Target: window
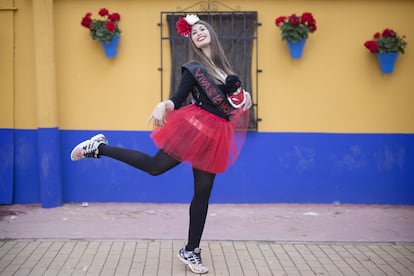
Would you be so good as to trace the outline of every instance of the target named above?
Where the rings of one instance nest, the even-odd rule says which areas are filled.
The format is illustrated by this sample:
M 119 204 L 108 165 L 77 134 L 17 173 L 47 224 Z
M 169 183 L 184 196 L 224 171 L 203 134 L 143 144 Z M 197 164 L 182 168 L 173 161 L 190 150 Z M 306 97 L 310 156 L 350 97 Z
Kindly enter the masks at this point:
M 201 19 L 210 23 L 215 30 L 227 56 L 234 70 L 239 76 L 243 84 L 244 90 L 251 92 L 253 103 L 250 113 L 249 129 L 253 130 L 257 130 L 257 96 L 258 80 L 257 75 L 259 71 L 257 68 L 257 29 L 258 25 L 257 18 L 257 12 L 240 12 L 161 12 L 161 66 L 160 71 L 162 76 L 161 82 L 167 77 L 163 75 L 166 58 L 170 59 L 171 70 L 169 90 L 168 95 L 170 96 L 176 91 L 181 75 L 181 65 L 188 61 L 188 51 L 187 38 L 181 36 L 176 33 L 175 24 L 179 18 L 188 14 L 197 14 Z M 161 99 L 163 96 L 165 84 L 161 83 Z M 170 53 L 166 53 L 168 45 L 170 49 Z M 165 21 L 167 29 L 163 29 Z M 254 80 L 251 76 L 254 75 Z

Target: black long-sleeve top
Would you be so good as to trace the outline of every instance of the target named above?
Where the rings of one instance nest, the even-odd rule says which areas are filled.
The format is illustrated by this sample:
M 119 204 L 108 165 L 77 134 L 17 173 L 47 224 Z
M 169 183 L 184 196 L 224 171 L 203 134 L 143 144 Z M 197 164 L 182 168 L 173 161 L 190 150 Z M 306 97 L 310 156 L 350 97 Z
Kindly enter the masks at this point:
M 190 93 L 191 93 L 196 105 L 197 105 L 207 111 L 214 114 L 227 120 L 230 119 L 222 111 L 217 108 L 215 104 L 211 102 L 209 98 L 193 76 L 188 70 L 184 68 L 182 75 L 182 77 L 175 95 L 169 99 L 174 103 L 174 109 L 179 109 L 185 101 Z M 226 85 L 222 84 L 217 84 L 217 86 L 220 90 L 224 91 Z

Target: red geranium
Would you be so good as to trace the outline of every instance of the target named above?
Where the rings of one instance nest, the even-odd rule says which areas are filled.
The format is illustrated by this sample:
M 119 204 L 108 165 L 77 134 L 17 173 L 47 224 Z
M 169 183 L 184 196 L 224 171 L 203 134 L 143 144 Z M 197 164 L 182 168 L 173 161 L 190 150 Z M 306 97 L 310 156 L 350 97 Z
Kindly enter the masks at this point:
M 90 25 L 92 24 L 93 20 L 91 18 L 92 13 L 91 15 L 91 13 L 87 13 L 82 19 L 81 24 L 83 26 L 90 29 Z
M 382 33 L 376 32 L 373 36 L 373 40 L 369 40 L 364 43 L 364 46 L 372 53 L 380 53 L 399 52 L 403 54 L 407 45 L 405 41 L 405 36 L 398 36 L 396 32 L 393 29 L 385 28 Z
M 379 44 L 375 41 L 366 41 L 364 45 L 366 45 L 364 46 L 370 50 L 370 52 L 374 53 L 378 52 L 379 46 Z
M 107 30 L 111 31 L 109 32 L 114 32 L 116 28 L 116 26 L 113 22 L 109 21 L 110 22 L 107 22 L 105 26 Z
M 277 18 L 276 17 L 275 22 L 276 26 L 279 26 L 284 23 L 287 19 L 287 17 L 285 16 L 281 16 Z
M 101 10 L 100 8 L 99 15 L 103 17 L 109 15 L 109 11 L 105 8 L 102 8 Z
M 83 18 L 82 17 L 81 25 L 86 28 L 90 29 L 90 34 L 93 39 L 107 42 L 110 43 L 113 37 L 119 35 L 121 31 L 118 26 L 118 21 L 120 21 L 120 13 L 109 13 L 108 9 L 104 8 L 101 8 L 98 13 L 101 17 L 105 18 L 100 20 L 91 18 L 92 14 L 93 13 L 87 12 Z
M 316 21 L 313 16 L 311 12 L 304 12 L 301 16 L 297 16 L 295 13 L 289 16 L 280 16 L 275 19 L 275 25 L 281 29 L 282 35 L 282 40 L 292 41 L 296 43 L 298 41 L 307 38 L 309 33 L 315 32 L 317 28 L 316 25 Z

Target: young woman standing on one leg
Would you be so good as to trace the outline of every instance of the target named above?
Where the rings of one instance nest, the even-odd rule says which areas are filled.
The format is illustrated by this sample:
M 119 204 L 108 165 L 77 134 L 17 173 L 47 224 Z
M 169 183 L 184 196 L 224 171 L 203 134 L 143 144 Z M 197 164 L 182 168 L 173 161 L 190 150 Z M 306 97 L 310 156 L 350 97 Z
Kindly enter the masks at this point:
M 250 94 L 241 89 L 240 82 L 231 68 L 216 34 L 210 24 L 201 20 L 195 15 L 188 15 L 184 18 L 180 18 L 176 25 L 179 34 L 188 37 L 190 52 L 190 61 L 182 67 L 182 78 L 176 93 L 172 98 L 158 104 L 151 115 L 150 119 L 154 124 L 155 128 L 151 135 L 154 142 L 160 149 L 153 157 L 140 151 L 109 146 L 106 138 L 103 134 L 99 134 L 75 146 L 71 154 L 71 159 L 75 161 L 86 157 L 97 158 L 104 156 L 118 160 L 155 176 L 163 173 L 175 167 L 182 162 L 188 162 L 193 166 L 194 192 L 190 207 L 190 218 L 187 244 L 179 250 L 178 257 L 195 273 L 207 273 L 208 269 L 202 262 L 199 247 L 206 219 L 210 197 L 216 174 L 224 172 L 237 158 L 240 150 L 236 148 L 235 127 L 241 120 L 247 127 L 248 115 L 245 111 L 251 107 L 251 101 Z M 190 92 L 193 99 L 192 104 L 181 107 Z

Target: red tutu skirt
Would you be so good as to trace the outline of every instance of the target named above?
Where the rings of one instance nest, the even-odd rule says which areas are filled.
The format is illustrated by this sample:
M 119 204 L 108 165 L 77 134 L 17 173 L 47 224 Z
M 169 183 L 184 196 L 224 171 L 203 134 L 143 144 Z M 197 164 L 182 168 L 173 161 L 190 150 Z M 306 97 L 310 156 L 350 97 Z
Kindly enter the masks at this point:
M 166 118 L 166 124 L 162 127 L 155 128 L 151 134 L 152 139 L 157 146 L 174 158 L 182 162 L 188 162 L 194 167 L 201 170 L 213 173 L 220 173 L 224 171 L 237 160 L 244 141 L 247 128 L 248 118 L 248 112 L 243 112 L 240 108 L 230 122 L 201 108 L 192 104 L 182 108 L 168 112 Z

